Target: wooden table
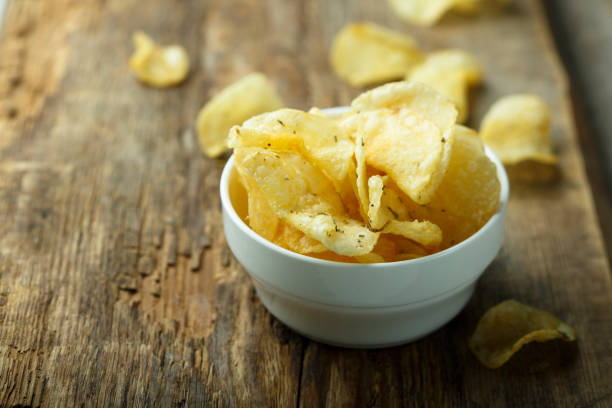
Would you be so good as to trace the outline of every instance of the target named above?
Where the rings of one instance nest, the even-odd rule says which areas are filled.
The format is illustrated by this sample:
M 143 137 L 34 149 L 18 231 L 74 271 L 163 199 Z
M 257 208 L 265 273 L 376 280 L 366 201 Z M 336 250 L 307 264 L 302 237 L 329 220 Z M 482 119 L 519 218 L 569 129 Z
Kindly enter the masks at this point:
M 416 29 L 398 21 L 383 1 L 187 0 L 179 2 L 157 0 L 41 1 L 11 0 L 8 5 L 0 45 L 0 405 L 5 406 L 335 406 L 540 406 L 612 406 L 612 283 L 601 234 L 577 139 L 567 78 L 557 56 L 544 13 L 538 1 L 518 1 L 503 14 L 472 18 L 449 17 L 433 29 Z M 413 34 L 426 50 L 460 46 L 474 53 L 486 67 L 485 85 L 474 94 L 472 124 L 477 124 L 492 102 L 506 93 L 535 92 L 546 99 L 554 112 L 552 135 L 561 162 L 556 172 L 513 170 L 506 240 L 498 256 L 479 283 L 476 294 L 462 313 L 440 330 L 413 344 L 382 350 L 346 350 L 319 344 L 295 334 L 265 311 L 245 273 L 224 243 L 217 186 L 224 161 L 202 158 L 192 127 L 199 108 L 217 91 L 247 73 L 258 69 L 273 78 L 288 106 L 299 108 L 341 106 L 361 91 L 343 84 L 332 72 L 326 57 L 333 34 L 346 22 L 365 19 Z M 480 365 L 467 348 L 467 340 L 485 309 L 510 297 L 548 310 L 577 328 L 578 342 L 530 345 L 500 370 L 490 370 Z M 153 90 L 139 85 L 127 71 L 131 33 L 138 29 L 146 30 L 162 43 L 183 43 L 194 61 L 194 71 L 187 82 L 170 90 Z

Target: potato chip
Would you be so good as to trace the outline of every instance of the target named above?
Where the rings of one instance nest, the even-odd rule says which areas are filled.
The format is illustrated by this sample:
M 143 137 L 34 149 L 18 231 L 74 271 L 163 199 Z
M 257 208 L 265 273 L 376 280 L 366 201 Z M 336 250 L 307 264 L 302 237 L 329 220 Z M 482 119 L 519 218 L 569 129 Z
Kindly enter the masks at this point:
M 426 247 L 436 247 L 442 242 L 442 230 L 434 223 L 427 221 L 422 221 L 416 220 L 408 221 L 390 220 L 380 232 L 391 234 L 399 235 L 412 240 Z
M 399 17 L 410 23 L 421 26 L 430 26 L 437 22 L 447 12 L 452 10 L 471 14 L 484 9 L 488 9 L 493 10 L 510 2 L 510 0 L 389 0 L 392 9 L 397 13 Z
M 402 203 L 402 199 L 393 189 L 387 188 L 389 183 L 388 176 L 373 175 L 368 180 L 369 205 L 367 218 L 370 226 L 373 230 L 379 230 L 383 228 L 388 221 L 401 219 L 405 220 L 408 216 L 407 208 Z
M 425 205 L 420 205 L 414 202 L 408 197 L 400 197 L 413 218 L 429 220 L 439 226 L 443 232 L 443 241 L 439 249 L 444 249 L 454 245 L 466 239 L 480 229 L 498 209 L 500 205 L 500 185 L 495 164 L 486 155 L 482 142 L 475 131 L 458 124 L 454 133 L 455 139 L 447 171 L 429 204 Z
M 380 255 L 373 252 L 363 255 L 356 256 L 354 257 L 358 262 L 363 264 L 376 263 L 384 263 L 385 259 Z
M 241 176 L 241 180 L 248 194 L 248 214 L 247 221 L 251 229 L 264 238 L 280 246 L 293 251 L 304 254 L 323 252 L 327 250 L 322 244 L 282 221 L 275 215 L 266 198 L 252 178 L 248 176 L 239 163 L 235 166 Z
M 374 83 L 379 83 L 404 77 L 407 72 L 422 59 L 421 53 L 413 39 L 408 36 L 371 23 L 354 23 L 346 26 L 337 33 L 333 41 L 330 53 L 331 64 L 336 74 L 353 86 L 362 86 Z
M 332 180 L 339 190 L 344 190 L 340 185 L 346 179 L 348 174 L 353 168 L 354 144 L 342 129 L 337 126 L 332 119 L 325 116 L 316 115 L 293 109 L 282 109 L 256 116 L 246 121 L 240 126 L 236 126 L 231 129 L 228 143 L 230 147 L 259 147 L 270 150 L 297 150 L 318 167 Z
M 278 217 L 312 238 L 320 242 L 327 248 L 340 255 L 354 256 L 370 253 L 378 238 L 378 234 L 367 229 L 365 225 L 347 216 L 339 196 L 334 189 L 332 184 L 322 172 L 302 158 L 299 154 L 288 152 L 273 152 L 255 148 L 240 148 L 237 152 L 237 162 L 247 176 L 253 178 Z
M 516 164 L 524 160 L 532 160 L 543 163 L 550 164 L 556 163 L 557 159 L 552 152 L 551 140 L 549 135 L 550 117 L 550 110 L 544 101 L 537 95 L 525 94 L 518 94 L 504 97 L 493 104 L 482 121 L 480 130 L 483 140 L 496 154 L 504 164 Z
M 383 85 L 361 94 L 351 102 L 351 110 L 354 112 L 359 112 L 384 108 L 398 109 L 401 108 L 407 108 L 420 114 L 430 121 L 434 122 L 440 129 L 444 136 L 449 136 L 445 133 L 452 133 L 452 126 L 456 123 L 457 111 L 453 104 L 440 94 L 434 89 L 426 85 L 413 82 L 400 81 Z
M 461 50 L 455 49 L 449 49 L 429 54 L 424 62 L 412 70 L 407 77 L 407 80 L 423 83 L 430 86 L 453 102 L 458 111 L 457 122 L 462 123 L 467 119 L 468 113 L 468 88 L 481 82 L 482 78 L 482 70 L 477 60 L 469 54 Z
M 456 0 L 389 0 L 390 5 L 397 15 L 408 22 L 416 25 L 425 26 L 430 26 L 436 22 L 449 10 L 454 6 Z
M 423 204 L 429 202 L 446 171 L 453 141 L 453 124 L 456 114 L 456 109 L 433 90 L 423 85 L 412 83 L 397 83 L 383 86 L 361 95 L 353 103 L 355 114 L 340 122 L 340 126 L 350 135 L 361 135 L 365 140 L 366 161 L 372 166 L 388 173 L 401 189 L 416 202 Z M 441 103 L 434 109 L 432 103 L 436 99 Z M 430 117 L 425 117 L 421 112 L 427 113 Z M 364 111 L 359 108 L 368 109 Z
M 196 126 L 201 149 L 209 157 L 217 157 L 227 149 L 227 139 L 230 128 L 235 125 L 239 125 L 244 121 L 252 116 L 282 108 L 283 104 L 275 89 L 268 79 L 262 73 L 252 73 L 229 86 L 213 97 L 200 111 L 197 117 Z
M 135 50 L 128 62 L 128 64 L 132 72 L 139 80 L 148 85 L 159 88 L 172 86 L 180 83 L 187 77 L 189 70 L 189 58 L 184 48 L 178 45 L 174 45 L 163 47 L 158 46 L 150 37 L 143 32 L 139 31 L 133 34 L 133 41 Z
M 363 219 L 367 219 L 368 209 L 368 187 L 365 148 L 365 143 L 363 137 L 359 135 L 356 140 L 355 145 L 355 156 L 357 164 L 356 169 L 356 177 L 357 195 L 360 207 L 360 211 Z
M 272 242 L 282 247 L 301 254 L 313 254 L 328 251 L 326 247 L 318 241 L 306 235 L 301 231 L 281 220 L 279 226 L 278 232 L 275 238 Z
M 474 333 L 469 342 L 470 348 L 482 364 L 490 368 L 498 368 L 511 358 L 522 346 L 533 341 L 544 342 L 556 339 L 561 339 L 567 341 L 575 341 L 576 337 L 574 329 L 547 312 L 521 303 L 514 300 L 507 300 L 489 309 L 480 320 Z

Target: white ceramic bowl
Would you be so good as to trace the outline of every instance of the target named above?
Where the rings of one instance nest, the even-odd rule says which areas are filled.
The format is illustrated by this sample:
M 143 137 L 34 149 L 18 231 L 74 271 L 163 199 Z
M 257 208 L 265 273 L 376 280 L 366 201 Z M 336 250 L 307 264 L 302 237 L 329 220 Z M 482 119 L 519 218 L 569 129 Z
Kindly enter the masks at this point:
M 224 230 L 227 242 L 238 261 L 242 264 L 251 277 L 260 299 L 272 314 L 292 329 L 314 340 L 345 347 L 370 348 L 386 347 L 413 341 L 441 327 L 461 311 L 472 295 L 477 281 L 500 249 L 504 233 L 509 186 L 504 167 L 488 148 L 486 153 L 496 165 L 501 187 L 501 207 L 477 233 L 453 247 L 432 255 L 408 261 L 374 264 L 352 264 L 320 260 L 289 251 L 266 240 L 250 229 L 241 219 L 231 203 L 246 199 L 238 196 L 240 187 L 233 165 L 233 157 L 229 159 L 223 171 L 220 185 Z M 342 113 L 347 108 L 335 108 L 325 111 L 331 115 Z

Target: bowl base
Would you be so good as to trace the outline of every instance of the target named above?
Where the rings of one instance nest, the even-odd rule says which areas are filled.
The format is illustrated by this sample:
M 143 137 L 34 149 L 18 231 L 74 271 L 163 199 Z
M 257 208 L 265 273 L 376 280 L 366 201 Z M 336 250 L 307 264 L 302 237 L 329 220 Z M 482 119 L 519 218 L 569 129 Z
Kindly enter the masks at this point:
M 452 292 L 431 300 L 401 306 L 385 307 L 343 307 L 322 304 L 290 296 L 253 279 L 259 298 L 269 312 L 291 329 L 304 336 L 315 341 L 339 347 L 349 348 L 370 349 L 392 347 L 416 341 L 443 326 L 460 312 L 473 294 L 476 282 L 472 282 Z

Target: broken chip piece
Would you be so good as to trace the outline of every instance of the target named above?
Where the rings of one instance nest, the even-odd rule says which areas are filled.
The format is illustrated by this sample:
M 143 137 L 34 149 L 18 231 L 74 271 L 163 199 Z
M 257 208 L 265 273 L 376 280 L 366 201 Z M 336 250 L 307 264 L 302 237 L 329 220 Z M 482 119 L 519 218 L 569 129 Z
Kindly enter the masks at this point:
M 521 303 L 514 300 L 507 300 L 489 309 L 480 320 L 474 333 L 469 342 L 469 347 L 482 364 L 490 368 L 498 368 L 510 359 L 524 345 L 531 342 L 544 342 L 556 339 L 561 339 L 567 341 L 575 341 L 576 337 L 574 329 L 547 312 Z
M 550 111 L 547 105 L 539 96 L 530 94 L 518 94 L 504 97 L 494 103 L 485 116 L 481 124 L 480 133 L 483 140 L 496 154 L 504 164 L 516 164 L 525 160 L 531 160 L 547 164 L 554 164 L 558 160 L 552 152 L 552 145 L 549 132 L 550 124 Z
M 178 45 L 172 45 L 164 47 L 159 46 L 147 35 L 143 31 L 139 31 L 133 34 L 133 41 L 135 50 L 133 54 L 129 59 L 128 64 L 133 74 L 141 81 L 147 85 L 160 88 L 167 87 L 179 84 L 187 77 L 189 70 L 189 58 L 184 48 Z
M 202 150 L 207 156 L 212 158 L 221 155 L 227 148 L 228 132 L 232 126 L 241 124 L 252 116 L 282 108 L 283 104 L 273 85 L 266 76 L 260 73 L 251 73 L 224 89 L 210 100 L 200 111 L 196 120 L 196 126 L 199 142 Z
M 330 53 L 331 64 L 336 74 L 353 86 L 361 86 L 403 78 L 409 69 L 421 61 L 422 55 L 414 40 L 408 36 L 371 23 L 352 23 L 341 29 L 335 36 Z

